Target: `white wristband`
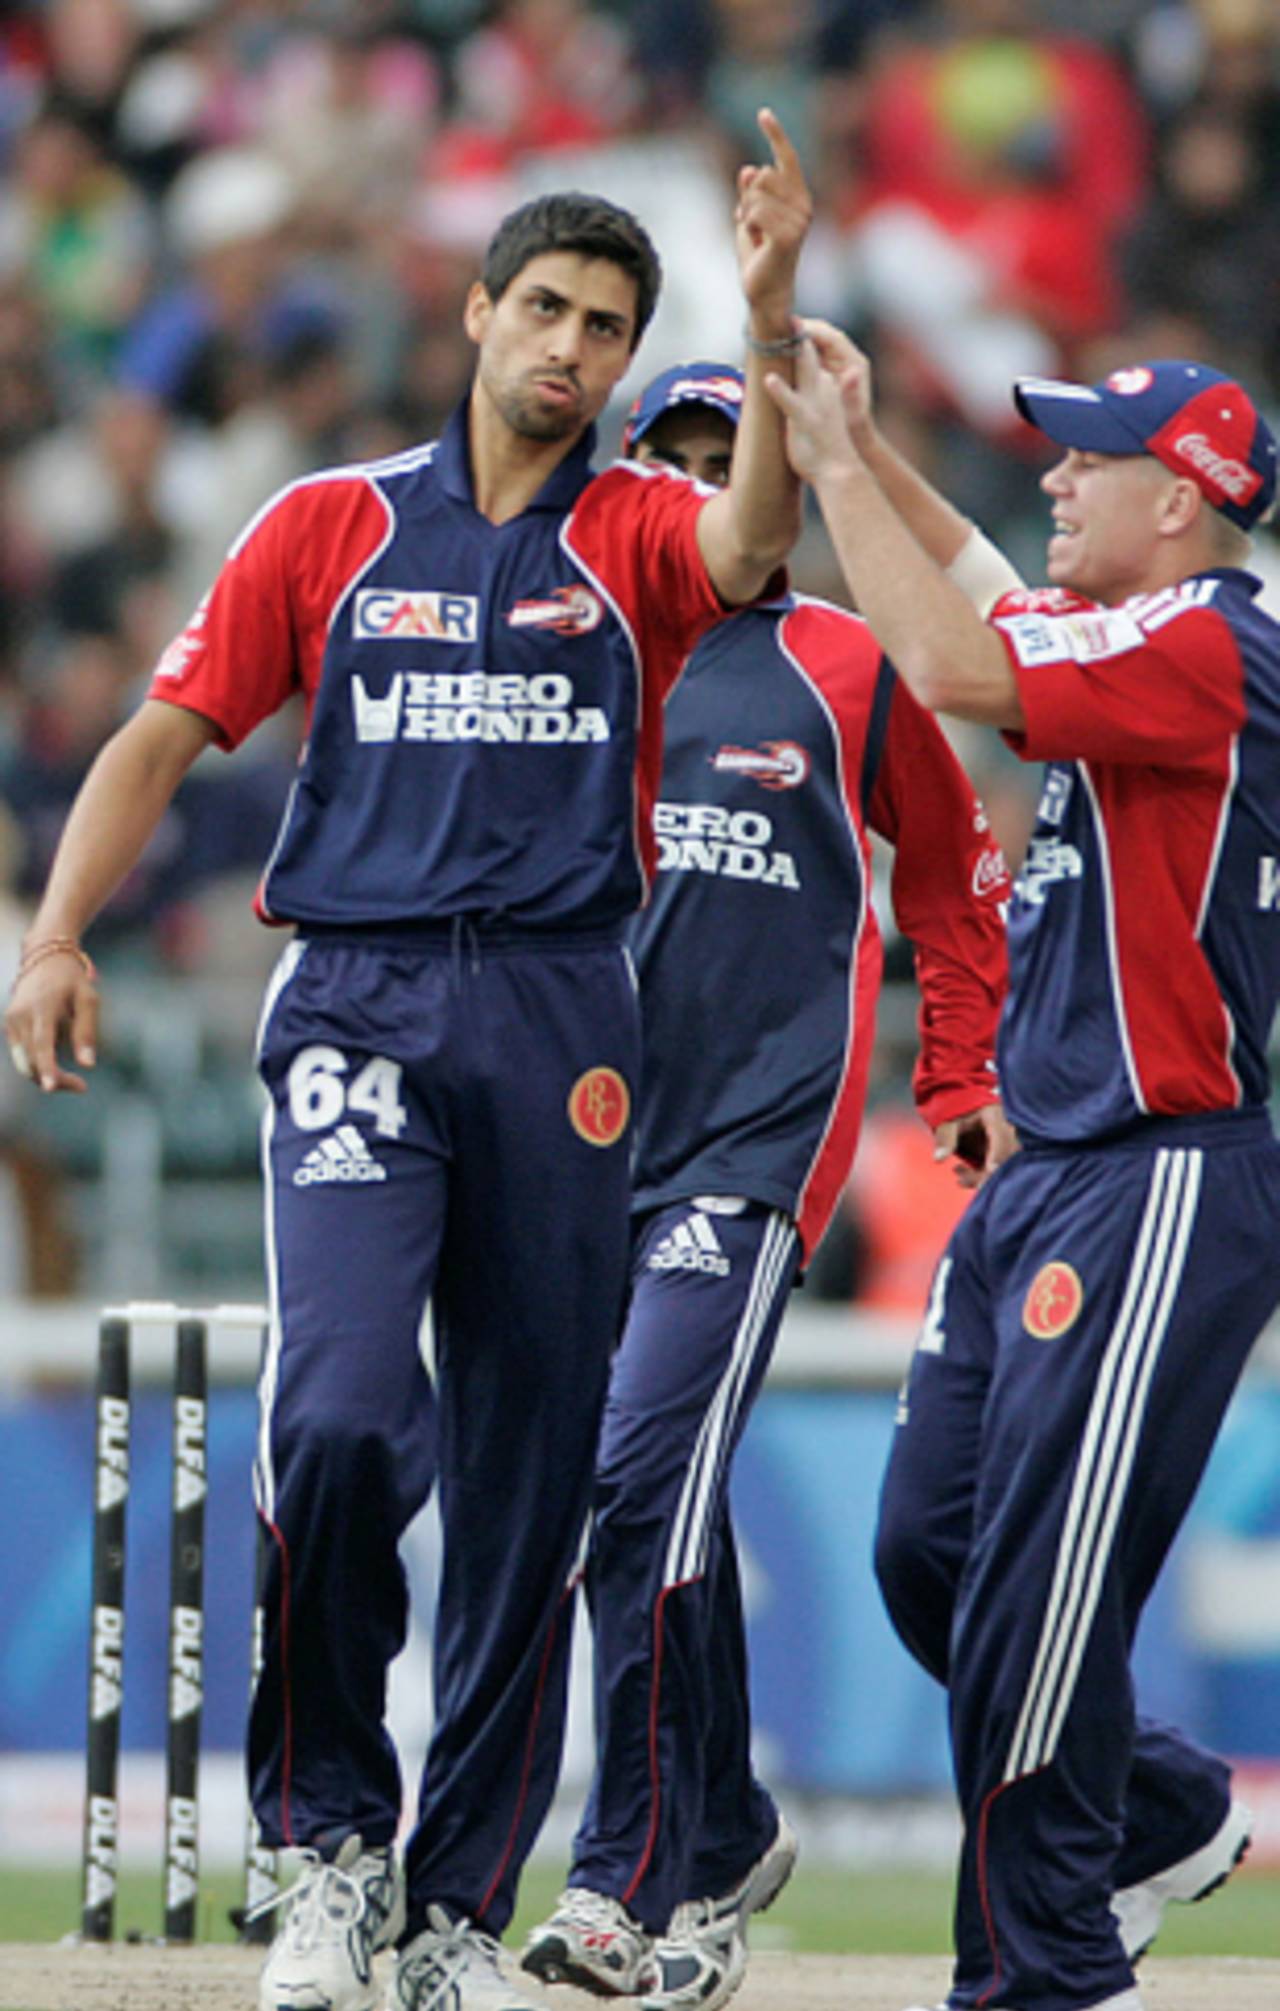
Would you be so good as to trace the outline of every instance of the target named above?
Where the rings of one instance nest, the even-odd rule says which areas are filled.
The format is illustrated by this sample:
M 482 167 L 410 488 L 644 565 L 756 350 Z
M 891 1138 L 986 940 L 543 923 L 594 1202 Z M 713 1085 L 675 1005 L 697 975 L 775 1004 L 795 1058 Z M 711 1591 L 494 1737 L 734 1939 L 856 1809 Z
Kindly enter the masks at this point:
M 962 591 L 983 617 L 1004 593 L 1021 589 L 1025 583 L 1009 560 L 975 524 L 958 553 L 946 569 L 947 575 Z

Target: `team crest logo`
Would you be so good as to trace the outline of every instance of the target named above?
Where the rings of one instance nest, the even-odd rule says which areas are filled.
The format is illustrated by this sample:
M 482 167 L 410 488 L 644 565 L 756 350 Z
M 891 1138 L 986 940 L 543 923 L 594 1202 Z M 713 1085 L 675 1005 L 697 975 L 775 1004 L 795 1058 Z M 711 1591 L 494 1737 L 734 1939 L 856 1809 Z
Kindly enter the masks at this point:
M 607 1147 L 616 1143 L 626 1129 L 630 1114 L 630 1095 L 626 1082 L 618 1072 L 606 1066 L 597 1066 L 581 1075 L 571 1089 L 568 1101 L 568 1115 L 577 1134 L 591 1146 Z
M 516 603 L 506 616 L 508 625 L 516 629 L 532 628 L 567 636 L 584 634 L 596 628 L 603 618 L 603 603 L 592 590 L 582 585 L 571 585 L 555 589 L 545 597 L 524 599 Z
M 744 388 L 738 378 L 731 376 L 704 376 L 679 379 L 670 386 L 666 395 L 668 404 L 683 400 L 703 401 L 709 398 L 740 406 L 743 402 Z
M 1083 1289 L 1079 1276 L 1070 1264 L 1060 1260 L 1054 1260 L 1042 1266 L 1032 1281 L 1024 1303 L 1022 1319 L 1024 1328 L 1034 1339 L 1047 1340 L 1057 1339 L 1073 1325 L 1083 1305 Z
M 1106 380 L 1106 388 L 1119 395 L 1126 396 L 1140 395 L 1148 389 L 1155 380 L 1149 367 L 1139 365 L 1122 368 L 1112 372 Z
M 722 746 L 711 758 L 711 765 L 716 771 L 742 774 L 768 790 L 781 790 L 799 786 L 807 779 L 811 768 L 810 757 L 804 748 L 793 742 L 766 741 L 757 749 L 731 745 Z

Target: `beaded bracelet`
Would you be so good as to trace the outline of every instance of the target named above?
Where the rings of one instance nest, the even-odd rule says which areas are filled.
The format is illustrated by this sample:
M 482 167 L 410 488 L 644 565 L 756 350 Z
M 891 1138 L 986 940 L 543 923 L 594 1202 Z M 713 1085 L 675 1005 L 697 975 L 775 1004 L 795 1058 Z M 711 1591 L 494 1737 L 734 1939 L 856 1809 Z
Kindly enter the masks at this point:
M 744 342 L 751 352 L 762 357 L 776 357 L 797 353 L 808 339 L 802 331 L 794 331 L 786 336 L 770 340 L 762 340 L 754 337 L 748 329 L 744 329 Z
M 17 977 L 23 977 L 38 964 L 54 954 L 66 954 L 74 956 L 79 962 L 83 972 L 90 982 L 97 982 L 97 972 L 93 961 L 75 940 L 69 937 L 55 936 L 24 947 L 21 953 Z

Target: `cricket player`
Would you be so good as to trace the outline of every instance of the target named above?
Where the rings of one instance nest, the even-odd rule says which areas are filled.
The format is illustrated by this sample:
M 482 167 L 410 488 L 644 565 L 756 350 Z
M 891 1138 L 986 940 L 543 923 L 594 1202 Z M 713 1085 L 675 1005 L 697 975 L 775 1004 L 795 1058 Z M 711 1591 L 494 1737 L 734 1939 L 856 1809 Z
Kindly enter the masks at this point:
M 658 295 L 659 261 L 630 213 L 580 193 L 536 198 L 500 225 L 464 309 L 477 360 L 472 387 L 439 439 L 381 462 L 305 477 L 268 503 L 238 539 L 208 597 L 159 664 L 147 701 L 102 752 L 72 809 L 5 1021 L 15 1063 L 46 1091 L 81 1089 L 96 1046 L 96 990 L 81 934 L 142 848 L 191 761 L 209 745 L 234 746 L 297 691 L 307 704 L 307 743 L 258 899 L 262 918 L 294 929 L 268 991 L 260 1038 L 271 1326 L 262 1382 L 256 1495 L 268 1543 L 264 1661 L 248 1729 L 252 1800 L 265 1843 L 302 1850 L 304 1863 L 261 1977 L 260 2011 L 371 2011 L 374 1952 L 396 1943 L 392 2011 L 521 2011 L 526 1999 L 499 1967 L 496 1944 L 554 1785 L 573 1581 L 626 1275 L 630 1156 L 640 1025 L 624 929 L 651 872 L 662 706 L 697 635 L 769 582 L 799 527 L 799 493 L 761 377 L 793 356 L 792 291 L 811 200 L 787 134 L 762 111 L 769 160 L 740 173 L 735 228 L 747 319 L 747 387 L 731 485 L 714 496 L 654 469 L 592 470 L 593 424 L 628 367 Z M 445 1554 L 434 1629 L 436 1722 L 402 1866 L 395 1849 L 403 1785 L 385 1720 L 387 1669 L 406 1637 L 406 1594 L 397 1541 L 426 1497 L 437 1474 Z M 418 1348 L 426 1306 L 433 1308 L 434 1387 Z
M 1010 989 L 999 1040 L 1001 1086 L 1023 1148 L 978 1194 L 939 1265 L 884 1484 L 877 1563 L 888 1606 L 909 1648 L 948 1685 L 956 1780 L 964 1819 L 949 2011 L 1141 2011 L 1133 1965 L 1170 1899 L 1197 1898 L 1230 1871 L 1249 1835 L 1225 1766 L 1173 1730 L 1136 1719 L 1128 1654 L 1144 1602 L 1189 1504 L 1252 1342 L 1280 1299 L 1280 1153 L 1269 1117 L 1268 1042 L 1280 987 L 1280 628 L 1256 606 L 1248 536 L 1276 495 L 1276 442 L 1244 387 L 1205 364 L 1175 360 L 1137 363 L 1092 386 L 1024 379 L 1016 408 L 1061 451 L 1041 481 L 1052 511 L 1047 589 L 1003 595 L 984 624 L 927 549 L 948 508 L 925 484 L 879 479 L 865 449 L 870 430 L 866 372 L 844 337 L 813 323 L 794 389 L 772 379 L 796 469 L 813 482 L 856 602 L 908 685 L 929 707 L 997 728 L 1023 760 L 1045 762 L 1039 809 L 1010 914 Z
M 612 1370 L 597 1474 L 588 1579 L 594 1629 L 596 1766 L 564 1896 L 531 1938 L 523 1965 L 544 1980 L 640 1997 L 646 2011 L 716 2011 L 743 1979 L 747 1921 L 776 1897 L 796 1859 L 795 1836 L 751 1768 L 746 1646 L 728 1490 L 733 1456 L 767 1368 L 791 1291 L 817 1246 L 848 1176 L 866 1096 L 883 951 L 870 895 L 872 831 L 893 846 L 892 898 L 898 924 L 914 946 L 922 1001 L 915 1094 L 920 1117 L 974 1185 L 1014 1146 L 997 1098 L 992 1051 L 1005 980 L 1006 869 L 979 804 L 936 720 L 910 696 L 863 621 L 830 604 L 786 591 L 728 618 L 700 641 L 670 701 L 656 826 L 660 871 L 633 935 L 641 992 L 645 1063 L 638 1117 L 630 1306 Z M 724 363 L 696 362 L 666 370 L 635 401 L 623 450 L 721 489 L 727 480 L 745 393 L 740 372 Z

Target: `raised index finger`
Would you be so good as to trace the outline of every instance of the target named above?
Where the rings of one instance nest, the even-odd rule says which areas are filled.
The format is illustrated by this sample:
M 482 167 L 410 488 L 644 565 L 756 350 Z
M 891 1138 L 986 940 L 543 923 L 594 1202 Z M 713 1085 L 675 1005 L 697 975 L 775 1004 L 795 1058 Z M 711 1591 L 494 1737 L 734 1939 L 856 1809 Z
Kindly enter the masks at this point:
M 757 114 L 758 123 L 770 146 L 774 164 L 784 176 L 803 182 L 804 176 L 799 156 L 777 115 L 768 107 L 761 107 Z

